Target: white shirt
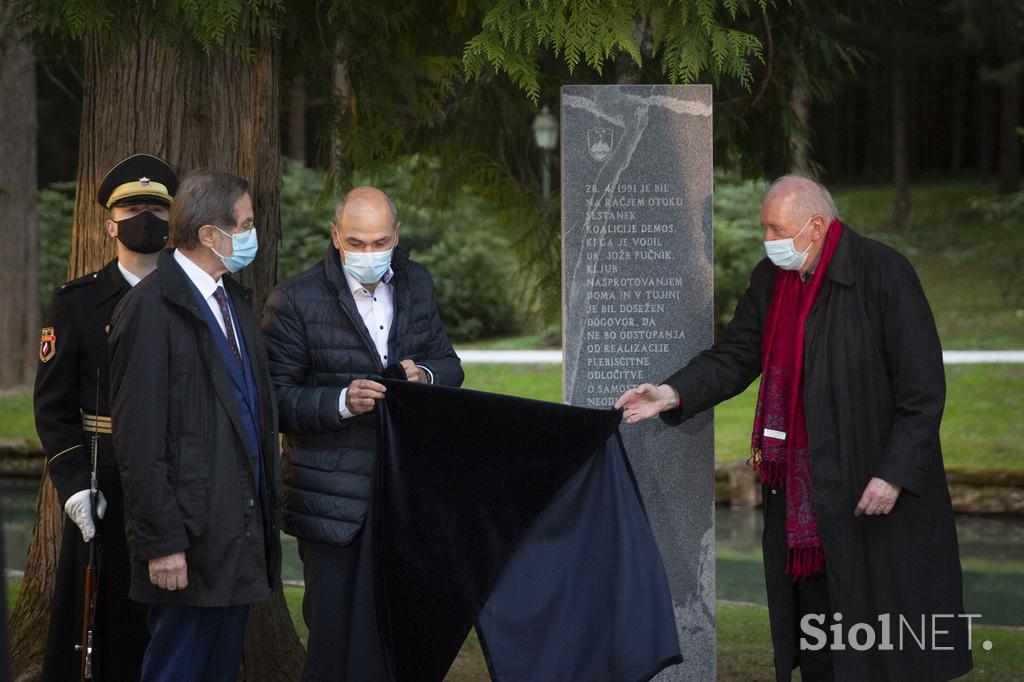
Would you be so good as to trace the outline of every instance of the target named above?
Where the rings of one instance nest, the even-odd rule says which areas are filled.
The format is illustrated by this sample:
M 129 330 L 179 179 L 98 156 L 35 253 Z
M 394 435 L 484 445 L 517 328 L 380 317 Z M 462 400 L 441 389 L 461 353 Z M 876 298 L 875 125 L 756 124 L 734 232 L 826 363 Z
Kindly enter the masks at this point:
M 122 275 L 131 288 L 135 286 L 142 280 L 138 276 L 128 270 L 118 261 L 117 266 Z
M 388 354 L 388 340 L 394 317 L 393 288 L 390 282 L 395 274 L 390 267 L 372 292 L 345 270 L 345 278 L 356 304 L 357 310 L 366 328 L 384 367 L 391 364 Z M 341 390 L 339 401 L 339 410 L 343 420 L 353 416 L 345 404 L 348 387 Z M 427 374 L 429 383 L 433 382 L 432 372 L 425 367 L 420 366 Z
M 222 332 L 227 338 L 225 322 L 218 303 L 214 295 L 217 289 L 223 288 L 221 280 L 214 280 L 210 275 L 177 249 L 173 253 L 174 259 L 182 268 L 187 276 L 199 291 L 218 323 Z M 233 319 L 232 324 L 236 339 L 241 338 L 237 325 Z

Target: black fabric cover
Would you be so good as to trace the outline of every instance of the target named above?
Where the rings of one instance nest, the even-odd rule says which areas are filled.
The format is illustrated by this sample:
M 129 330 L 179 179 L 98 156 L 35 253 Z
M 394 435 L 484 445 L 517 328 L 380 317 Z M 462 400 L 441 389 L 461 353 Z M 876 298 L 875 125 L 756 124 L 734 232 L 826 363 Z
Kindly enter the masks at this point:
M 396 682 L 442 680 L 477 618 L 493 680 L 646 680 L 666 665 L 680 660 L 671 600 L 664 570 L 617 432 L 621 414 L 478 392 L 385 379 L 387 397 L 378 407 L 378 465 L 373 510 L 374 573 L 378 616 L 387 667 Z

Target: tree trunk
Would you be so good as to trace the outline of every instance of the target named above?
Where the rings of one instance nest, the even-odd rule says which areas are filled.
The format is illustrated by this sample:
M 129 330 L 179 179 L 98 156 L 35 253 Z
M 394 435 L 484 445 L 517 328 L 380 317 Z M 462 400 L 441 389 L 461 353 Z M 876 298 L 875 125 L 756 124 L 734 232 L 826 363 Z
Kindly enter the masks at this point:
M 333 108 L 339 118 L 345 110 L 354 117 L 355 113 L 355 101 L 349 76 L 344 44 L 341 38 L 337 38 L 335 49 L 335 56 L 332 71 L 333 95 L 337 103 Z M 331 142 L 331 150 L 330 167 L 336 169 L 340 167 L 340 163 L 343 153 L 340 142 L 340 130 L 335 130 Z
M 791 92 L 790 103 L 793 113 L 799 124 L 799 130 L 795 130 L 790 134 L 789 143 L 791 156 L 790 165 L 792 171 L 799 173 L 808 173 L 810 169 L 809 145 L 809 137 L 811 132 L 810 119 L 810 113 L 806 89 L 801 86 L 794 86 Z
M 907 117 L 906 72 L 901 35 L 898 31 L 894 37 L 894 46 L 891 77 L 892 95 L 892 169 L 894 200 L 894 222 L 899 230 L 909 230 L 910 197 L 908 183 L 908 142 Z
M 1017 127 L 1019 123 L 1019 105 L 1020 91 L 1018 79 L 1012 76 L 1000 86 L 999 147 L 999 179 L 998 188 L 1000 194 L 1008 194 L 1017 192 L 1020 188 L 1020 173 L 1021 139 L 1017 132 Z
M 37 199 L 37 131 L 35 65 L 30 45 L 24 41 L 25 32 L 13 24 L 9 4 L 0 2 L 0 115 L 4 130 L 0 138 L 0 277 L 0 287 L 5 301 L 0 310 L 0 388 L 25 384 L 32 378 L 38 344 L 39 322 L 36 203 Z
M 294 78 L 290 90 L 288 108 L 288 157 L 305 165 L 307 164 L 306 143 L 307 138 L 306 131 L 306 83 L 303 74 L 297 74 Z
M 978 87 L 978 121 L 976 125 L 977 137 L 978 174 L 981 180 L 987 180 L 991 177 L 995 163 L 994 161 L 993 128 L 998 129 L 998 118 L 995 91 L 991 84 L 981 81 Z
M 115 255 L 115 245 L 101 228 L 107 212 L 96 203 L 97 186 L 108 169 L 129 154 L 144 152 L 163 157 L 182 174 L 198 167 L 214 167 L 232 172 L 250 181 L 260 247 L 255 263 L 237 277 L 254 291 L 254 302 L 259 311 L 275 280 L 277 240 L 280 228 L 279 201 L 280 169 L 279 126 L 279 44 L 271 37 L 255 38 L 251 60 L 231 55 L 226 49 L 200 55 L 185 55 L 143 36 L 126 45 L 124 33 L 97 32 L 86 37 L 85 80 L 76 201 L 68 273 L 72 277 L 97 269 Z M 36 680 L 45 641 L 62 518 L 51 484 L 44 478 L 21 596 L 12 619 L 13 669 L 19 680 Z M 248 624 L 244 680 L 290 680 L 297 677 L 305 656 L 280 593 L 272 601 L 253 610 Z

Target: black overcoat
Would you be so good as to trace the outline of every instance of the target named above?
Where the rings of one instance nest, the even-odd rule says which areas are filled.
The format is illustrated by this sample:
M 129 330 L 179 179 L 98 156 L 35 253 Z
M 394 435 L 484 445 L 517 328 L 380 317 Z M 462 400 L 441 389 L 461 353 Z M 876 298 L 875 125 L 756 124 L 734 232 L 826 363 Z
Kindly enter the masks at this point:
M 883 614 L 889 614 L 894 651 L 844 649 L 832 653 L 837 680 L 946 680 L 964 674 L 972 665 L 962 601 L 962 577 L 955 526 L 938 433 L 946 394 L 941 348 L 932 313 L 914 269 L 900 253 L 845 227 L 805 326 L 804 397 L 813 474 L 812 500 L 826 559 L 827 580 L 832 610 L 841 613 L 844 632 L 855 623 L 867 623 L 881 639 Z M 680 393 L 683 408 L 663 414 L 668 423 L 678 423 L 746 389 L 761 373 L 762 330 L 772 294 L 777 268 L 765 259 L 755 268 L 749 285 L 720 341 L 665 381 Z M 784 555 L 767 535 L 763 544 L 777 679 L 788 680 L 797 658 L 801 632 L 794 621 L 790 577 L 784 573 Z M 904 487 L 890 515 L 854 517 L 854 509 L 872 476 Z M 902 616 L 920 638 L 922 615 L 927 627 L 924 651 L 901 623 Z M 932 634 L 936 644 L 952 650 L 932 650 Z
M 262 432 L 260 436 L 266 491 L 257 491 L 234 388 L 188 278 L 168 250 L 159 256 L 158 269 L 129 292 L 116 310 L 110 340 L 111 368 L 110 374 L 114 447 L 125 493 L 128 542 L 132 557 L 131 598 L 141 602 L 218 608 L 265 600 L 279 580 L 281 554 L 276 516 L 279 494 L 277 415 L 265 348 L 251 304 L 251 292 L 225 275 L 222 281 L 234 304 L 237 326 L 247 348 L 259 397 Z M 158 588 L 148 580 L 148 560 L 185 550 L 189 587 L 172 592 Z M 260 498 L 266 500 L 268 514 L 261 513 Z
M 114 309 L 130 288 L 114 259 L 98 271 L 64 283 L 54 293 L 43 321 L 33 399 L 37 433 L 48 458 L 47 471 L 62 507 L 70 496 L 90 487 L 92 432 L 83 428 L 83 414 L 101 416 L 97 437 L 98 486 L 107 501 L 107 512 L 97 525 L 99 572 L 97 621 L 94 633 L 93 680 L 131 682 L 138 679 L 149 636 L 145 623 L 146 607 L 128 599 L 129 558 L 125 538 L 121 485 L 114 458 L 109 425 L 107 340 Z M 84 542 L 76 524 L 64 519 L 42 675 L 44 682 L 62 682 L 78 678 L 81 655 L 73 648 L 81 641 L 85 575 L 89 545 Z

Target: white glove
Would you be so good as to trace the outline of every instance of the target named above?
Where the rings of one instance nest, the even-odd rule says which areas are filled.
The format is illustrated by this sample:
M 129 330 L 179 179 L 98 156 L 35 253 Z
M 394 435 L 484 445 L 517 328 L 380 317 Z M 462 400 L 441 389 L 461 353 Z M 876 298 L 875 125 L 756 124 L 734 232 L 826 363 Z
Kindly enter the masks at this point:
M 64 510 L 67 515 L 79 528 L 85 542 L 90 542 L 95 535 L 96 531 L 91 512 L 90 490 L 82 490 L 72 495 L 64 505 Z M 107 505 L 103 492 L 98 491 L 96 516 L 101 519 L 104 517 Z

